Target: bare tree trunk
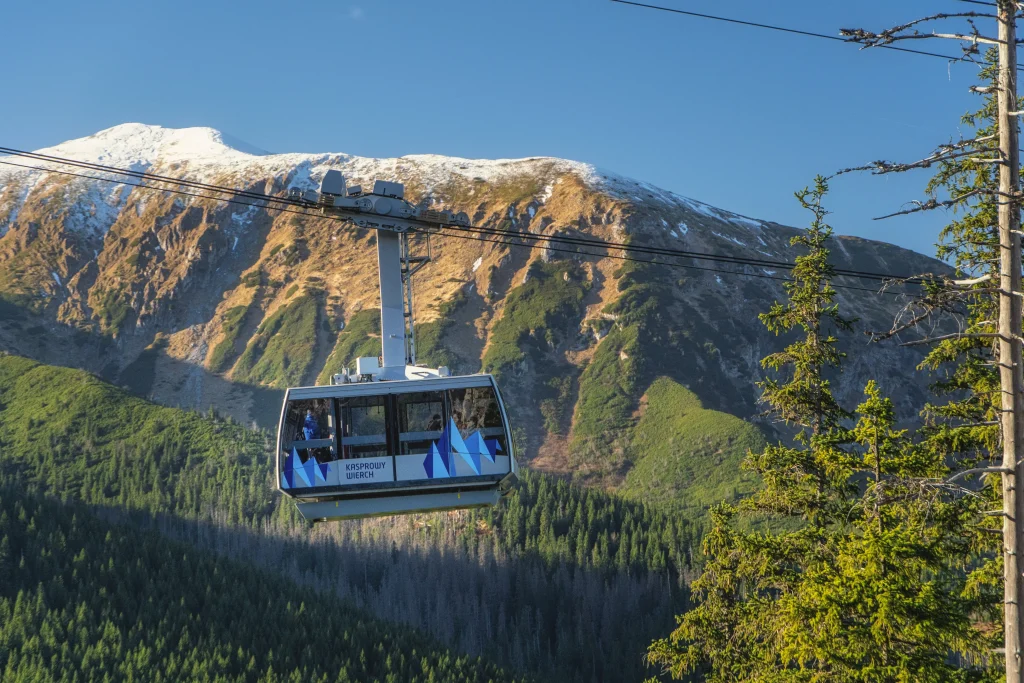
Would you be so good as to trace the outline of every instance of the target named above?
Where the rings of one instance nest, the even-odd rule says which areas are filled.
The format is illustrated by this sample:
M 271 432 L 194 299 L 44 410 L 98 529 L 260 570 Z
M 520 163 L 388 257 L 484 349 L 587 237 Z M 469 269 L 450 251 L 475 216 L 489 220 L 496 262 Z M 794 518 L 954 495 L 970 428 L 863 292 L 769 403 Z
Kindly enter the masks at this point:
M 1022 631 L 1020 601 L 1024 588 L 1019 552 L 1024 546 L 1018 521 L 1024 518 L 1024 496 L 1019 495 L 1018 486 L 1024 482 L 1024 464 L 1019 464 L 1021 450 L 1024 446 L 1024 378 L 1020 337 L 1022 332 L 1021 267 L 1020 224 L 1017 197 L 1019 182 L 1019 153 L 1018 124 L 1014 113 L 1017 108 L 1016 83 L 1017 77 L 1015 4 L 1009 0 L 998 0 L 999 33 L 998 120 L 1001 163 L 999 172 L 1000 198 L 998 214 L 1000 249 L 999 349 L 1002 419 L 1004 518 L 1004 610 L 1006 683 L 1024 683 L 1022 672 Z

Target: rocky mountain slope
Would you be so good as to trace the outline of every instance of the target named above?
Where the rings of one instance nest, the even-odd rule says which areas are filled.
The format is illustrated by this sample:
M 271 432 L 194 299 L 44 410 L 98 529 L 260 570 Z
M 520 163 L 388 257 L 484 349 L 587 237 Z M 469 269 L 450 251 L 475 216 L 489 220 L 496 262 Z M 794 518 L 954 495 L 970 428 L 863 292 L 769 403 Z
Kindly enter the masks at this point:
M 211 405 L 246 422 L 274 422 L 280 388 L 322 380 L 356 357 L 379 350 L 374 235 L 329 220 L 0 165 L 0 348 L 47 362 L 86 368 L 161 403 L 204 409 Z M 624 261 L 607 252 L 584 257 L 470 239 L 432 239 L 433 261 L 414 280 L 420 362 L 498 374 L 518 427 L 525 456 L 536 467 L 672 499 L 685 492 L 698 499 L 741 492 L 751 484 L 734 475 L 698 491 L 709 473 L 732 470 L 744 449 L 759 442 L 768 426 L 754 427 L 760 358 L 783 342 L 766 333 L 756 316 L 783 294 L 779 280 Z M 174 129 L 127 123 L 44 151 L 50 154 L 280 195 L 289 188 L 314 189 L 325 171 L 334 168 L 364 186 L 377 178 L 404 182 L 411 202 L 469 213 L 473 224 L 790 261 L 792 228 L 737 215 L 588 165 L 552 158 L 486 161 L 423 155 L 374 160 L 342 154 L 266 154 L 206 128 Z M 868 376 L 878 378 L 908 416 L 922 403 L 926 378 L 917 376 L 911 352 L 891 347 L 858 348 L 837 388 L 852 404 Z M 835 239 L 835 262 L 842 267 L 904 273 L 941 270 L 937 261 L 892 245 L 847 236 Z M 854 289 L 839 289 L 840 307 L 864 329 L 887 329 L 903 300 Z M 721 270 L 779 276 L 772 271 L 724 265 Z M 682 260 L 681 265 L 718 268 L 712 263 Z M 865 344 L 859 332 L 849 344 Z

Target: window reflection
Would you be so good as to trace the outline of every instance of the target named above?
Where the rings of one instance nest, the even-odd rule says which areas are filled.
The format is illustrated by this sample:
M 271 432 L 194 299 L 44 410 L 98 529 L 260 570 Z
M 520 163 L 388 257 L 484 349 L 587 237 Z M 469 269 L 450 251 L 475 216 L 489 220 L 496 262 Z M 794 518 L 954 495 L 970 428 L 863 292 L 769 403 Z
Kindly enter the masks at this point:
M 387 443 L 386 396 L 370 396 L 338 399 L 342 428 L 342 458 L 359 458 L 384 456 L 388 455 Z
M 396 397 L 399 427 L 399 453 L 403 455 L 428 453 L 431 443 L 441 438 L 444 421 L 443 393 L 438 391 L 401 394 Z
M 480 432 L 480 436 L 490 440 L 497 440 L 501 448 L 501 453 L 508 454 L 505 432 L 498 403 L 492 387 L 474 387 L 463 389 L 456 389 L 448 391 L 451 407 L 452 417 L 461 436 L 465 438 L 476 432 Z

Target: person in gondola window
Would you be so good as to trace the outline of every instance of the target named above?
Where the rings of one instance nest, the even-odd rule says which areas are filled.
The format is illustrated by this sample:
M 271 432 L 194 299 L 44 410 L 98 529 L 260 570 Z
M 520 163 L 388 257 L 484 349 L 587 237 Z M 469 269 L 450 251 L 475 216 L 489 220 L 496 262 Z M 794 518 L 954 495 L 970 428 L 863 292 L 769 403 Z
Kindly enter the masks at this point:
M 311 410 L 307 410 L 302 429 L 303 436 L 305 440 L 319 439 L 319 425 Z

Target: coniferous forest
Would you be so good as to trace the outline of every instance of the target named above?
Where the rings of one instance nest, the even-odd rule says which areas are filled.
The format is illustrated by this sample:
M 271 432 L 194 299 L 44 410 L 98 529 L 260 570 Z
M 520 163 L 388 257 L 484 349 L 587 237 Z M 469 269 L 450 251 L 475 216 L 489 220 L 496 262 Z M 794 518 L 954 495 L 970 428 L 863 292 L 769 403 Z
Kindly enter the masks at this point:
M 523 680 L 480 658 L 454 654 L 422 634 L 371 618 L 346 602 L 309 589 L 269 571 L 122 524 L 105 522 L 86 506 L 76 503 L 64 504 L 4 488 L 0 500 L 0 570 L 5 579 L 0 589 L 0 676 L 8 681 L 81 680 L 442 681 L 490 682 Z

